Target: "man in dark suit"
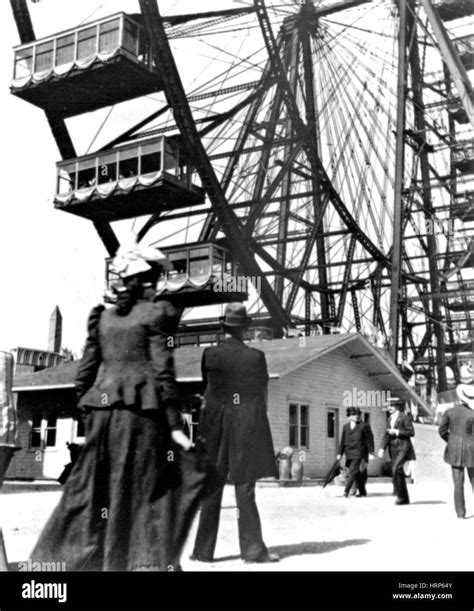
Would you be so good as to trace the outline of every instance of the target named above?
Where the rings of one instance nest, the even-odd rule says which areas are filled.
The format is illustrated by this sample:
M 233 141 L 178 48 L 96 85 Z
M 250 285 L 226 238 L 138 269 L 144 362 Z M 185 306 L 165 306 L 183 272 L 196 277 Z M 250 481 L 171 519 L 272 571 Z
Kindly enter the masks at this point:
M 345 454 L 348 473 L 344 493 L 344 497 L 348 497 L 354 483 L 356 483 L 359 497 L 363 497 L 367 496 L 366 486 L 367 478 L 367 465 L 369 458 L 374 459 L 374 440 L 372 431 L 370 427 L 367 423 L 362 422 L 360 418 L 361 414 L 360 409 L 355 407 L 349 407 L 346 411 L 349 421 L 343 428 L 337 457 L 338 461 Z
M 199 432 L 206 445 L 210 460 L 216 471 L 207 496 L 203 502 L 192 559 L 207 562 L 212 562 L 216 543 L 223 490 L 228 474 L 234 484 L 238 511 L 238 525 L 241 556 L 245 562 L 268 562 L 280 560 L 276 555 L 269 554 L 263 540 L 259 515 L 255 500 L 255 483 L 258 478 L 277 476 L 277 472 L 273 444 L 266 409 L 268 374 L 265 356 L 263 352 L 245 345 L 243 341 L 244 333 L 250 322 L 244 304 L 232 303 L 226 307 L 223 325 L 230 337 L 217 346 L 208 348 L 204 351 L 202 359 L 202 375 L 205 386 L 204 403 Z
M 409 497 L 404 470 L 404 464 L 408 461 L 416 458 L 411 439 L 415 434 L 411 416 L 405 413 L 405 405 L 402 400 L 398 399 L 388 405 L 389 419 L 389 426 L 386 430 L 382 439 L 381 447 L 378 453 L 379 457 L 383 457 L 385 450 L 388 450 L 392 463 L 392 475 L 394 490 L 396 497 L 395 504 L 400 505 L 410 504 Z
M 439 434 L 447 443 L 444 459 L 451 466 L 454 485 L 454 498 L 455 510 L 458 518 L 464 519 L 466 514 L 464 487 L 465 470 L 466 468 L 473 492 L 474 490 L 474 386 L 461 384 L 456 388 L 457 395 L 461 403 L 455 407 L 447 410 L 442 416 L 439 428 Z

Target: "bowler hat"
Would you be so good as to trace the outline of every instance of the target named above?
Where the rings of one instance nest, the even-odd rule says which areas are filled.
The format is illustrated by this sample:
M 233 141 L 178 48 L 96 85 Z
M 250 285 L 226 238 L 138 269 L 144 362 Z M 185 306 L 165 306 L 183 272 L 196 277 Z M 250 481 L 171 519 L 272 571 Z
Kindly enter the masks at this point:
M 459 399 L 465 404 L 472 409 L 474 409 L 474 386 L 466 384 L 459 384 L 456 388 L 456 393 Z
M 383 411 L 387 411 L 390 407 L 396 409 L 403 411 L 405 408 L 405 403 L 403 399 L 398 397 L 390 397 L 387 404 L 386 402 L 383 408 Z
M 359 415 L 361 414 L 361 410 L 359 408 L 351 406 L 347 408 L 346 413 L 347 416 L 355 415 Z
M 224 316 L 220 319 L 224 327 L 239 328 L 244 328 L 248 327 L 251 321 L 251 318 L 247 316 L 247 313 L 245 305 L 239 302 L 230 303 L 226 306 Z

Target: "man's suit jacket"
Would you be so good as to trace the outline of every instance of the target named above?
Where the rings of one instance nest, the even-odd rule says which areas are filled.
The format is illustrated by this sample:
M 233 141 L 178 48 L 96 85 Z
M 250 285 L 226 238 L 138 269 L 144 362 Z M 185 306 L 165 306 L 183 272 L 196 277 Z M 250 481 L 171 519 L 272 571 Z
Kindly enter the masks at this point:
M 371 428 L 367 423 L 362 422 L 358 422 L 355 427 L 351 429 L 350 423 L 346 423 L 343 428 L 338 452 L 341 456 L 345 453 L 346 459 L 351 460 L 361 458 L 368 462 L 368 454 L 374 452 L 374 440 Z
M 447 443 L 444 457 L 446 462 L 453 466 L 474 467 L 474 411 L 467 406 L 463 404 L 446 411 L 441 420 L 439 428 L 439 434 Z
M 388 431 L 385 431 L 381 445 L 384 450 L 388 448 L 391 458 L 393 459 L 402 452 L 404 455 L 404 460 L 416 460 L 416 455 L 411 440 L 415 433 L 411 416 L 399 411 L 397 418 L 393 427 L 388 424 L 388 428 L 393 428 L 398 429 L 399 433 L 398 436 L 389 434 Z
M 202 357 L 202 375 L 205 386 L 204 403 L 199 430 L 200 434 L 204 439 L 210 459 L 223 480 L 229 473 L 231 480 L 238 483 L 251 482 L 263 477 L 272 477 L 277 475 L 275 456 L 269 423 L 266 410 L 266 400 L 268 376 L 265 354 L 259 350 L 249 347 L 235 338 L 229 338 L 220 344 L 206 349 Z

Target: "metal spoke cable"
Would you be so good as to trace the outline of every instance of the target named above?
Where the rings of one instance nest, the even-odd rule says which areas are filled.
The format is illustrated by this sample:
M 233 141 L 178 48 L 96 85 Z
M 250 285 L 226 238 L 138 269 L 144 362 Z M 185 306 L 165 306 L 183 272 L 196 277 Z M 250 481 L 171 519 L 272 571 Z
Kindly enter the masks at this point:
M 229 15 L 213 19 L 206 18 L 206 16 L 199 17 L 200 23 L 195 23 L 191 25 L 182 24 L 165 26 L 165 30 L 167 34 L 168 39 L 173 39 L 185 37 L 196 36 L 203 32 L 210 29 L 212 34 L 218 35 L 222 33 L 227 34 L 230 30 L 213 30 L 214 27 L 232 21 L 243 18 L 248 19 L 248 15 L 237 14 L 235 15 Z
M 207 36 L 214 36 L 219 35 L 223 36 L 243 31 L 248 32 L 251 30 L 257 30 L 259 26 L 257 25 L 244 25 L 246 26 L 230 28 L 226 30 L 215 31 L 205 32 L 201 31 L 198 35 L 189 34 L 177 35 L 173 35 L 168 38 L 176 40 L 191 38 L 193 39 L 198 37 L 201 38 Z
M 371 118 L 378 123 L 380 128 L 379 132 L 381 135 L 380 147 L 375 146 L 378 158 L 386 174 L 387 172 L 388 164 L 383 162 L 378 148 L 386 148 L 392 146 L 394 150 L 394 144 L 387 143 L 387 129 L 390 124 L 391 115 L 387 111 L 395 111 L 395 108 L 393 104 L 388 104 L 386 99 L 377 98 L 375 94 L 372 90 L 372 88 L 367 88 L 368 95 L 376 102 L 376 106 L 382 113 L 386 114 L 388 119 L 387 126 L 384 128 L 380 123 L 380 119 L 376 116 Z M 362 87 L 366 82 L 361 80 L 360 76 L 355 71 L 353 75 L 358 81 Z M 380 88 L 382 88 L 384 83 L 379 81 Z M 388 110 L 384 110 L 385 105 Z M 387 93 L 385 89 L 385 96 Z M 393 185 L 393 178 L 392 183 Z
M 365 9 L 369 9 L 364 11 L 351 22 L 351 23 L 343 25 L 341 29 L 340 29 L 330 38 L 326 42 L 326 44 L 330 44 L 337 38 L 341 36 L 346 30 L 350 28 L 354 28 L 354 24 L 357 23 L 363 19 L 368 19 L 372 11 L 376 10 L 376 6 L 367 7 L 367 4 Z M 323 17 L 321 20 L 323 24 L 327 23 L 328 19 Z
M 330 164 L 333 171 L 332 174 L 333 181 L 338 176 L 340 166 L 342 166 L 342 177 L 337 182 L 339 190 L 343 193 L 345 181 L 347 185 L 350 203 L 354 201 L 354 195 L 351 178 L 353 178 L 349 170 L 349 163 L 346 156 L 352 150 L 349 145 L 352 134 L 352 123 L 355 119 L 349 114 L 350 120 L 344 115 L 340 106 L 341 100 L 341 95 L 337 95 L 337 104 L 330 114 L 331 121 L 328 125 L 328 131 L 332 132 L 330 139 L 338 143 L 338 149 L 333 152 L 337 157 L 332 159 Z M 325 79 L 332 78 L 334 82 L 338 83 L 343 81 L 339 78 L 340 70 L 340 64 L 333 65 L 336 60 L 334 55 L 334 62 L 330 62 L 326 62 L 326 68 L 322 73 Z M 324 84 L 321 90 L 325 90 Z M 345 130 L 345 136 L 342 134 Z M 341 89 L 345 89 L 344 85 Z
M 105 3 L 102 3 L 87 16 L 81 21 L 79 23 L 77 27 L 78 27 L 89 20 L 92 16 L 103 8 Z
M 192 223 L 178 229 L 173 232 L 166 235 L 166 239 L 170 239 L 181 234 L 186 231 L 191 227 L 196 227 L 202 223 L 202 220 L 198 218 L 197 220 L 196 220 Z M 161 239 L 153 242 L 151 242 L 151 246 L 155 246 L 163 243 Z M 164 213 L 163 216 L 163 220 L 166 220 L 166 213 Z
M 241 42 L 239 49 L 237 51 L 236 55 L 234 55 L 233 60 L 230 65 L 227 71 L 228 72 L 225 72 L 223 76 L 223 80 L 221 84 L 221 88 L 223 88 L 226 83 L 227 81 L 228 83 L 229 76 L 232 71 L 235 70 L 236 66 L 241 64 L 242 63 L 240 59 L 239 57 L 238 59 L 237 53 L 241 51 L 243 46 L 245 42 L 245 38 Z M 213 104 L 212 103 L 208 111 L 212 110 L 212 108 Z
M 114 106 L 111 106 L 103 120 L 92 139 L 87 149 L 85 154 L 87 155 L 90 151 L 94 143 L 101 132 L 113 111 L 116 105 L 112 105 Z
M 346 29 L 360 31 L 371 35 L 372 36 L 377 36 L 391 39 L 392 35 L 372 29 L 371 30 L 352 25 L 347 26 L 344 24 L 325 17 L 323 22 L 333 25 L 346 27 Z
M 213 45 L 206 41 L 205 46 L 210 49 L 219 53 L 215 56 L 207 56 L 202 53 L 199 56 L 210 60 L 208 67 L 210 66 L 215 70 L 216 63 L 225 64 L 227 67 L 221 73 L 215 74 L 211 72 L 212 75 L 208 81 L 201 85 L 197 89 L 188 91 L 191 96 L 204 88 L 206 84 L 211 84 L 215 87 L 216 80 L 221 77 L 225 76 L 228 78 L 228 65 L 234 65 L 237 67 L 242 67 L 242 73 L 248 72 L 251 69 L 260 74 L 261 70 L 261 65 L 254 60 L 256 56 L 263 55 L 264 47 L 259 47 L 250 54 L 239 59 L 239 63 L 235 64 L 236 55 L 218 45 Z M 254 61 L 249 61 L 252 57 Z M 237 72 L 237 76 L 241 75 Z M 200 73 L 197 77 L 201 76 Z
M 366 216 L 363 220 L 368 224 L 368 217 L 370 216 L 375 231 L 379 240 L 379 244 L 383 249 L 383 240 L 380 233 L 383 228 L 379 218 L 375 219 L 375 212 L 372 207 L 366 187 L 370 173 L 373 179 L 373 183 L 377 189 L 380 197 L 384 194 L 378 179 L 378 173 L 371 162 L 371 157 L 375 154 L 374 139 L 374 135 L 377 125 L 375 121 L 370 122 L 369 116 L 361 116 L 357 107 L 354 109 L 358 115 L 358 125 L 355 126 L 355 135 L 358 141 L 361 151 L 357 158 L 357 162 L 359 166 L 359 173 L 360 177 L 359 186 L 362 195 L 358 198 L 358 206 L 362 207 L 362 199 L 366 200 L 367 212 Z M 343 93 L 346 104 L 346 108 L 349 113 L 347 102 L 350 102 L 352 98 L 348 89 L 344 89 Z M 361 137 L 361 133 L 360 126 L 362 126 L 366 136 L 366 141 L 365 150 Z M 365 114 L 365 107 L 363 106 L 361 111 Z M 359 216 L 359 212 L 356 208 L 356 216 Z M 367 125 L 370 125 L 370 129 L 367 129 Z

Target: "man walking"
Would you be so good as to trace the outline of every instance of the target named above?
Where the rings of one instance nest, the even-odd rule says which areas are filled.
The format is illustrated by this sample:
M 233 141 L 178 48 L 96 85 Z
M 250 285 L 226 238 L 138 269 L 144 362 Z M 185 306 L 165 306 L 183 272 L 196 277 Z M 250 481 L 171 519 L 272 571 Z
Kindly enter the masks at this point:
M 459 519 L 464 519 L 466 514 L 464 487 L 465 470 L 466 468 L 472 489 L 474 489 L 474 386 L 461 384 L 455 390 L 461 403 L 455 407 L 447 410 L 442 417 L 439 428 L 439 434 L 447 443 L 444 460 L 451 465 L 454 487 L 454 501 L 456 513 Z
M 361 421 L 361 412 L 359 408 L 353 407 L 349 407 L 346 411 L 349 422 L 344 425 L 342 432 L 337 459 L 339 460 L 345 454 L 348 471 L 344 493 L 344 497 L 348 497 L 354 483 L 356 483 L 359 497 L 363 497 L 367 496 L 366 486 L 367 478 L 367 466 L 368 460 L 374 458 L 374 440 L 371 428 L 368 424 Z
M 408 461 L 416 458 L 414 449 L 411 440 L 415 433 L 411 417 L 404 413 L 405 405 L 402 400 L 398 399 L 394 402 L 389 404 L 388 408 L 389 414 L 389 426 L 384 434 L 378 456 L 382 458 L 386 449 L 388 449 L 392 464 L 392 475 L 394 490 L 396 497 L 395 504 L 400 505 L 410 504 L 409 497 L 404 470 L 404 464 Z
M 202 359 L 202 375 L 205 386 L 204 405 L 199 431 L 206 445 L 210 460 L 216 470 L 214 481 L 209 484 L 208 494 L 203 502 L 192 559 L 207 562 L 212 562 L 216 544 L 223 491 L 228 475 L 234 484 L 238 514 L 238 527 L 241 556 L 245 562 L 254 563 L 279 561 L 278 555 L 269 554 L 263 540 L 259 515 L 255 500 L 255 483 L 258 478 L 276 476 L 277 472 L 274 451 L 266 409 L 268 374 L 264 352 L 246 346 L 243 341 L 244 333 L 250 322 L 244 304 L 232 303 L 226 307 L 223 325 L 229 337 L 219 345 L 205 349 Z

